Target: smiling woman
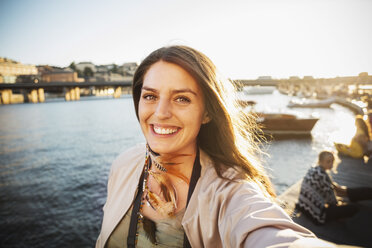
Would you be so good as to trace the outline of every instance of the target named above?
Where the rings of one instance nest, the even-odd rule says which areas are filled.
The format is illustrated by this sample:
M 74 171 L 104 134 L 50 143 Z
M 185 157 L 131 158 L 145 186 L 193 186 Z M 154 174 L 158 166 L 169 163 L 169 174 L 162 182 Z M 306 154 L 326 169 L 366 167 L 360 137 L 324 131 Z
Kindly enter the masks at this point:
M 254 139 L 255 123 L 239 109 L 232 82 L 221 80 L 213 63 L 203 54 L 191 48 L 183 46 L 172 46 L 158 49 L 149 55 L 138 67 L 133 80 L 133 97 L 136 113 L 146 140 L 148 144 L 141 144 L 121 154 L 113 163 L 108 182 L 108 191 L 101 232 L 95 247 L 197 247 L 267 247 L 272 245 L 301 247 L 302 242 L 317 241 L 317 247 L 323 247 L 324 243 L 316 238 L 311 232 L 293 222 L 290 218 L 274 201 L 275 195 L 270 182 L 257 157 L 258 149 Z
M 207 115 L 204 109 L 204 104 L 203 95 L 200 88 L 197 83 L 189 73 L 179 66 L 168 62 L 159 61 L 149 68 L 144 78 L 138 109 L 139 118 L 142 130 L 147 141 L 152 150 L 160 154 L 179 154 L 183 153 L 190 154 L 196 154 L 196 144 L 199 131 L 202 124 L 207 122 Z

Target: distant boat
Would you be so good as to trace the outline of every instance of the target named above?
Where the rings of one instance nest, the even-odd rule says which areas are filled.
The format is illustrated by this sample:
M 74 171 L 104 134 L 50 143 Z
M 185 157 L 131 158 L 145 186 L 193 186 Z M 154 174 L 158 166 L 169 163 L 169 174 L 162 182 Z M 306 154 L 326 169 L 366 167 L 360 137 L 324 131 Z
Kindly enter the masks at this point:
M 289 114 L 285 114 L 277 113 L 279 114 L 271 113 L 256 113 L 257 117 L 257 122 L 261 127 L 264 133 L 264 134 L 275 135 L 310 135 L 312 130 L 314 126 L 318 120 L 317 118 L 299 118 L 295 115 Z
M 297 101 L 293 100 L 291 100 L 287 106 L 291 108 L 329 108 L 331 104 L 335 103 L 335 99 L 330 98 L 330 99 L 319 100 L 315 100 L 305 99 Z
M 246 94 L 272 94 L 276 87 L 272 86 L 247 86 L 243 88 L 243 90 L 245 93 Z

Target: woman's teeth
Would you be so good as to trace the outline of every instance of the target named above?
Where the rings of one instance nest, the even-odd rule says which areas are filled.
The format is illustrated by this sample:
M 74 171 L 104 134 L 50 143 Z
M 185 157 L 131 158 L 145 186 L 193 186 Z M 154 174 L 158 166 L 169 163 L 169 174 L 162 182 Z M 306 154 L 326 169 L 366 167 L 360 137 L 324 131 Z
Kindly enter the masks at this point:
M 154 125 L 154 132 L 158 134 L 171 134 L 177 132 L 178 129 L 176 128 L 165 128 L 155 127 Z

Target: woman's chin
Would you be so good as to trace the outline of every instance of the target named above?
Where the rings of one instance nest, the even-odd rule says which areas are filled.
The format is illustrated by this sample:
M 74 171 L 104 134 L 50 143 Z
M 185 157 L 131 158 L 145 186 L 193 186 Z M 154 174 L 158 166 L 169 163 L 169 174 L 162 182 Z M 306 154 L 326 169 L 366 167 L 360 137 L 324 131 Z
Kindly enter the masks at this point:
M 149 145 L 152 151 L 159 154 L 167 154 L 172 153 L 172 149 L 170 147 L 168 143 L 168 145 L 164 144 L 159 144 L 149 143 Z

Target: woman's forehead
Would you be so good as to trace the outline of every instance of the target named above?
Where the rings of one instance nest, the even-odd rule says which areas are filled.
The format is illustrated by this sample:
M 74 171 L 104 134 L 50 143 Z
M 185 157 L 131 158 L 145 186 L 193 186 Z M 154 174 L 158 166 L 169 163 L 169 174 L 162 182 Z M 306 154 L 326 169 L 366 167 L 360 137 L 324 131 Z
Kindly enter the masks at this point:
M 148 70 L 144 76 L 143 87 L 157 88 L 162 87 L 168 87 L 176 89 L 183 89 L 188 88 L 194 91 L 199 91 L 200 87 L 194 78 L 184 69 L 182 67 L 175 64 L 162 61 L 159 61 L 152 65 Z

